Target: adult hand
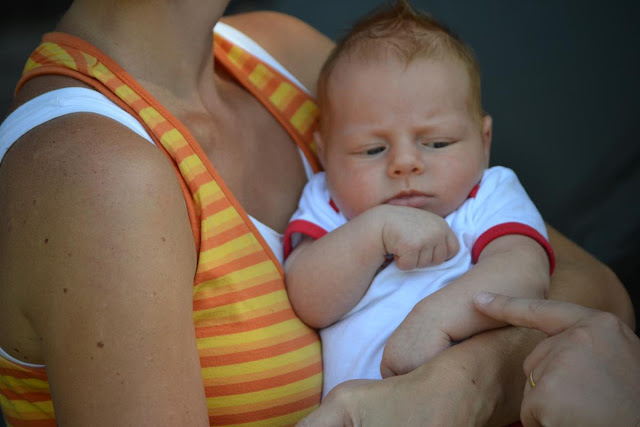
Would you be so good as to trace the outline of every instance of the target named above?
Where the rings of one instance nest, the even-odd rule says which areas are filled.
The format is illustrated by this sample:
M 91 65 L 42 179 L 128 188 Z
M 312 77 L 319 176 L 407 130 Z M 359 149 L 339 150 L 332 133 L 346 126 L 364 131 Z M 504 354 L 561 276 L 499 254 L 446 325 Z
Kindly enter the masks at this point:
M 521 410 L 521 421 L 526 426 L 603 426 L 607 425 L 640 426 L 640 341 L 630 328 L 615 315 L 560 301 L 513 298 L 481 292 L 474 299 L 477 309 L 487 315 L 514 325 L 541 330 L 551 337 L 540 343 L 526 359 L 523 365 L 525 373 L 530 379 L 526 382 Z
M 408 374 L 379 380 L 354 380 L 343 383 L 332 390 L 325 398 L 319 408 L 297 424 L 298 427 L 387 426 L 467 426 L 470 420 L 477 420 L 477 424 L 486 424 L 497 399 L 489 391 L 494 378 L 491 374 L 485 378 L 480 376 L 470 377 L 472 371 L 473 355 L 468 355 L 469 363 L 459 363 L 460 359 L 449 355 L 448 350 Z

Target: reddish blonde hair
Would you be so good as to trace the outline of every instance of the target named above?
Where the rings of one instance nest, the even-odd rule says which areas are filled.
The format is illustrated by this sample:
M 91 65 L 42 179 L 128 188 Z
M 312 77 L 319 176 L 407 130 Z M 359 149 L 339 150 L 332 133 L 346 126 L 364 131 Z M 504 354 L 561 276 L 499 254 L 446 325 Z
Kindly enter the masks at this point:
M 318 79 L 318 102 L 321 108 L 327 107 L 327 90 L 331 74 L 341 59 L 355 59 L 359 61 L 378 61 L 390 58 L 402 60 L 407 66 L 417 58 L 442 59 L 456 59 L 467 69 L 470 85 L 469 107 L 471 112 L 477 112 L 479 120 L 484 114 L 481 103 L 480 68 L 472 49 L 447 27 L 429 15 L 413 8 L 407 0 L 397 0 L 391 5 L 377 9 L 357 22 L 351 29 L 337 44 L 323 65 Z

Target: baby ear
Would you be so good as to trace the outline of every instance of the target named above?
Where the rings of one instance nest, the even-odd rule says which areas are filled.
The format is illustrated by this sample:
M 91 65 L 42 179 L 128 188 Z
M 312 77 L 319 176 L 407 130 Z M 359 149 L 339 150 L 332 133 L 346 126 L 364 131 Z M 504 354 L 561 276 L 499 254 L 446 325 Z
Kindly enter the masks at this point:
M 482 119 L 482 138 L 483 146 L 487 160 L 489 159 L 491 142 L 492 138 L 492 117 L 489 115 L 485 115 Z
M 321 136 L 319 131 L 315 131 L 313 135 L 313 138 L 316 146 L 317 154 L 319 160 L 324 170 L 325 166 L 325 161 L 326 157 L 325 144 Z

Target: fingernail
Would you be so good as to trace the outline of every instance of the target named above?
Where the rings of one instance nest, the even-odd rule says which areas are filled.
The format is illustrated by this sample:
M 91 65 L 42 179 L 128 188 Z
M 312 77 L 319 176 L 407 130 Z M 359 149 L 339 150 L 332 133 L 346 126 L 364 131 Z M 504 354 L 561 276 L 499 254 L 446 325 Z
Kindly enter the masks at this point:
M 482 305 L 487 305 L 495 298 L 495 294 L 487 292 L 480 292 L 474 296 L 474 300 L 477 304 Z

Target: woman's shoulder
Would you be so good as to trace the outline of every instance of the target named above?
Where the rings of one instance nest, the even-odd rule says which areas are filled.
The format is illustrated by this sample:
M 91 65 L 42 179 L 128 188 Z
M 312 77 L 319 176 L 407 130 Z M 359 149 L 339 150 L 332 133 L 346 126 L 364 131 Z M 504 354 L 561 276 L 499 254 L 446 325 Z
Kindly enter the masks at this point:
M 332 40 L 305 22 L 293 16 L 273 11 L 259 11 L 227 16 L 222 19 L 223 22 L 237 29 L 258 43 L 297 78 L 306 87 L 315 95 L 316 82 L 321 67 L 334 45 Z
M 30 316 L 43 321 L 47 312 L 38 309 L 48 305 L 54 290 L 74 286 L 85 295 L 102 292 L 106 287 L 85 287 L 83 283 L 96 283 L 73 279 L 82 276 L 103 275 L 111 280 L 110 292 L 117 292 L 114 283 L 130 284 L 126 292 L 134 292 L 132 284 L 140 281 L 130 270 L 122 268 L 132 259 L 140 259 L 140 271 L 149 266 L 150 258 L 142 256 L 162 243 L 161 236 L 169 242 L 169 236 L 180 236 L 180 249 L 189 254 L 193 253 L 193 240 L 180 188 L 171 165 L 157 148 L 124 126 L 108 118 L 92 114 L 73 114 L 49 121 L 26 134 L 9 150 L 0 167 L 0 196 L 4 209 L 0 209 L 0 222 L 9 225 L 3 259 L 0 265 L 13 273 L 3 284 L 5 295 L 15 295 L 11 302 Z M 185 277 L 193 277 L 193 257 L 174 262 L 175 252 L 167 251 L 152 258 L 159 259 L 176 271 L 186 271 Z M 29 360 L 42 361 L 44 355 L 34 350 L 29 355 Z M 2 338 L 5 343 L 20 339 L 11 332 Z M 18 322 L 20 314 L 16 312 L 13 322 Z M 105 262 L 111 263 L 113 269 L 104 267 Z M 156 239 L 142 238 L 156 235 Z

